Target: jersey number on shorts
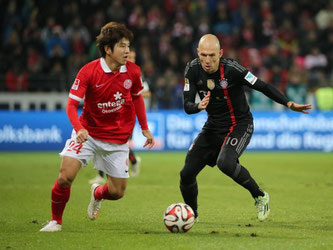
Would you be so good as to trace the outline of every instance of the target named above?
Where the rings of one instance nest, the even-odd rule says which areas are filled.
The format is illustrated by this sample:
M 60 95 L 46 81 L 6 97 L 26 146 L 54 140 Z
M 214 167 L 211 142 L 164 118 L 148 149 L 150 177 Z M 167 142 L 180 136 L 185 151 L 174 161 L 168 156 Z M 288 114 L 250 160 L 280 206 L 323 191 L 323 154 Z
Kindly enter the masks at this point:
M 67 151 L 74 151 L 77 153 L 75 154 L 79 154 L 81 152 L 80 150 L 83 146 L 83 144 L 79 144 L 75 145 L 75 141 L 71 140 L 73 141 L 69 141 L 71 142 L 69 143 Z

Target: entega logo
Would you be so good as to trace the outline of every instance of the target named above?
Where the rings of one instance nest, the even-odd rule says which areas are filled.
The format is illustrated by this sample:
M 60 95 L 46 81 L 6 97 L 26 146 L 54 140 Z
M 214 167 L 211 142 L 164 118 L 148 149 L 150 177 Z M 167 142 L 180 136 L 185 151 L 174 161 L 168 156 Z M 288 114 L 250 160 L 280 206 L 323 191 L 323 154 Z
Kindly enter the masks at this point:
M 116 111 L 122 108 L 122 104 L 126 103 L 125 102 L 125 99 L 122 98 L 122 93 L 121 93 L 117 91 L 117 93 L 113 95 L 115 99 L 115 101 L 110 101 L 103 103 L 98 103 L 97 106 L 100 109 L 102 109 L 102 112 L 105 113 L 111 113 Z

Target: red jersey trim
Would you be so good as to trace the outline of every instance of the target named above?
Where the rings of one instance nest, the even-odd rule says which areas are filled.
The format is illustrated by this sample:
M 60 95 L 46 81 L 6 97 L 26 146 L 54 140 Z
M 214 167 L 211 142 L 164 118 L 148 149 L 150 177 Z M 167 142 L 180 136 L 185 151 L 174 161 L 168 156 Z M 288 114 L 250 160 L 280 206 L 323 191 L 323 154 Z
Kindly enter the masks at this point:
M 232 124 L 226 137 L 225 138 L 223 143 L 222 146 L 223 147 L 227 139 L 232 132 L 233 132 L 234 128 L 237 124 L 235 117 L 234 110 L 231 101 L 229 91 L 228 92 L 227 86 L 221 85 L 223 89 L 225 97 L 227 97 L 227 99 L 226 99 L 230 115 L 230 117 Z M 220 67 L 220 71 L 221 81 L 225 79 L 224 76 L 224 67 L 222 64 Z

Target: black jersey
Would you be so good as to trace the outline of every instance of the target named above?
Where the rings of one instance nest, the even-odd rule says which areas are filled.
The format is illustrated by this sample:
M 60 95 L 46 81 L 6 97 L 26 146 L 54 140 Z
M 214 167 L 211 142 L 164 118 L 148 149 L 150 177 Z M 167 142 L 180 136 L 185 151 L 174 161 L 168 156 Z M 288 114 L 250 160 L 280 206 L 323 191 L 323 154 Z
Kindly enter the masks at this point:
M 185 71 L 184 100 L 184 108 L 186 113 L 190 114 L 199 112 L 198 105 L 195 101 L 197 92 L 202 100 L 209 90 L 211 93 L 209 104 L 206 109 L 208 116 L 207 122 L 205 124 L 203 130 L 222 132 L 230 130 L 235 126 L 239 124 L 245 124 L 252 123 L 253 118 L 245 95 L 244 86 L 261 91 L 267 96 L 281 104 L 287 105 L 288 100 L 284 95 L 271 85 L 263 82 L 241 65 L 232 59 L 220 58 L 220 67 L 215 73 L 209 74 L 202 69 L 199 58 L 197 58 L 187 64 Z

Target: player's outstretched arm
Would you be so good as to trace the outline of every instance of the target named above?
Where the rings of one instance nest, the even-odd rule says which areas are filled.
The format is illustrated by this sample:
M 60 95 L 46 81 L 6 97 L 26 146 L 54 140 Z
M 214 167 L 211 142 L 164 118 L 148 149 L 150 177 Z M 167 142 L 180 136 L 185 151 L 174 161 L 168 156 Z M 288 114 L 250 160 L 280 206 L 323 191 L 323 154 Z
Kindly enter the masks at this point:
M 307 114 L 310 113 L 305 110 L 309 110 L 313 107 L 312 106 L 311 104 L 306 104 L 304 105 L 298 104 L 294 102 L 289 101 L 287 104 L 288 108 L 294 111 L 303 113 Z
M 149 150 L 153 147 L 155 143 L 154 138 L 149 129 L 145 130 L 142 130 L 143 137 L 144 135 L 147 139 L 143 146 L 143 147 L 147 147 L 147 150 Z

